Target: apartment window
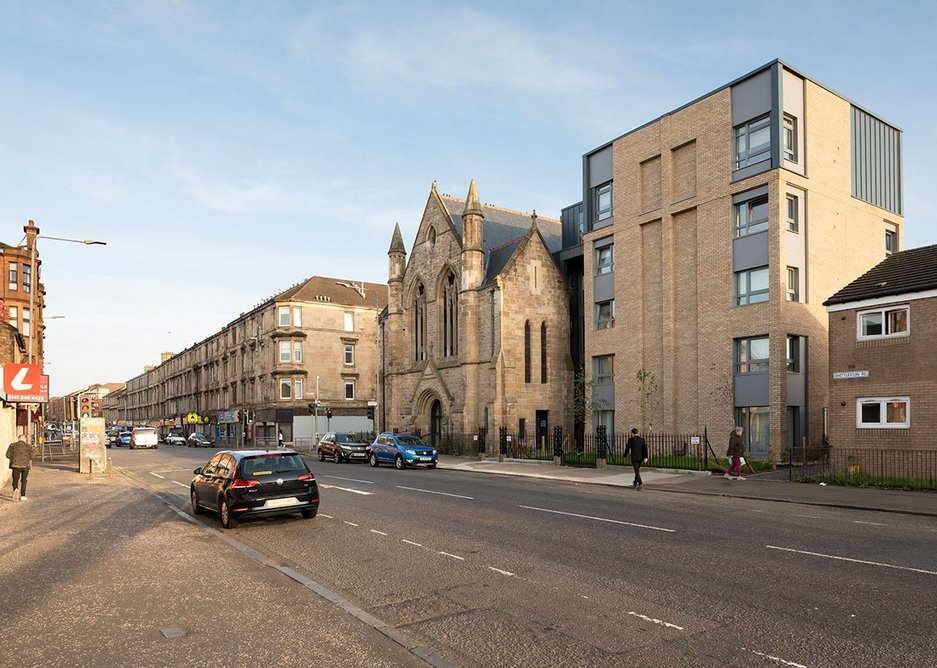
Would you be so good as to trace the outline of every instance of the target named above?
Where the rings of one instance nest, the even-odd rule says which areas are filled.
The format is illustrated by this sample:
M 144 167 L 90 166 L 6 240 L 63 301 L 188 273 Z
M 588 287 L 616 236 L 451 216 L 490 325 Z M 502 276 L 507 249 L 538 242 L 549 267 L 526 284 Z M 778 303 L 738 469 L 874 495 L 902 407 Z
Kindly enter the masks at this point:
M 19 329 L 18 316 L 18 308 L 14 306 L 8 307 L 9 317 L 9 324 L 15 328 Z
M 30 309 L 24 307 L 22 314 L 23 324 L 22 331 L 22 335 L 28 337 L 30 336 L 31 328 L 31 314 Z
M 606 430 L 606 435 L 610 438 L 614 435 L 614 422 L 615 410 L 599 410 L 594 412 L 594 426 L 596 427 L 604 426 Z
M 768 266 L 735 273 L 736 305 L 740 306 L 758 303 L 767 302 L 769 298 L 769 277 Z
M 304 382 L 302 378 L 297 378 L 293 380 L 294 388 L 294 399 L 300 400 L 304 398 Z
M 595 275 L 602 275 L 614 272 L 614 243 L 608 243 L 595 248 Z
M 767 115 L 735 127 L 736 169 L 740 169 L 770 159 L 771 136 L 770 127 L 770 119 Z
M 787 338 L 787 371 L 793 373 L 799 373 L 801 370 L 801 362 L 800 345 L 801 337 L 793 335 L 789 335 Z
M 31 291 L 32 274 L 32 270 L 30 265 L 23 264 L 22 271 L 23 291 L 27 293 Z
M 888 257 L 897 252 L 897 246 L 898 238 L 896 230 L 886 229 L 884 233 L 884 239 L 885 257 Z M 25 274 L 24 276 L 24 285 L 25 283 Z
M 874 339 L 909 336 L 909 328 L 910 306 L 905 306 L 891 308 L 885 308 L 862 312 L 858 314 L 858 339 Z
M 762 196 L 735 205 L 735 237 L 742 237 L 761 232 L 767 231 L 769 218 L 768 197 Z
M 736 339 L 735 354 L 736 374 L 743 374 L 764 372 L 768 371 L 769 357 L 769 337 L 758 337 Z
M 10 262 L 8 266 L 9 267 L 8 271 L 9 275 L 8 278 L 9 286 L 9 290 L 18 290 L 18 264 Z
M 344 345 L 344 366 L 353 366 L 355 362 L 354 361 L 354 345 Z
M 287 400 L 291 399 L 292 384 L 291 380 L 287 378 L 284 378 L 279 380 L 279 400 Z
M 797 162 L 797 119 L 792 116 L 785 114 L 783 120 L 783 145 L 784 159 L 793 162 Z
M 292 323 L 294 327 L 302 327 L 302 306 L 292 306 Z
M 542 321 L 540 331 L 540 380 L 541 384 L 547 383 L 548 366 L 547 365 L 547 352 L 548 348 L 547 343 L 547 327 L 545 322 Z
M 750 407 L 736 407 L 736 424 L 744 428 L 745 449 L 754 452 L 768 454 L 770 445 L 770 417 L 769 408 L 765 406 L 754 406 Z
M 355 400 L 355 385 L 356 385 L 354 380 L 346 380 L 344 384 L 345 392 L 345 400 Z
M 297 363 L 302 363 L 303 359 L 302 346 L 302 341 L 293 341 L 293 361 Z
M 612 217 L 613 213 L 613 185 L 611 181 L 594 188 L 595 221 L 602 221 Z
M 525 321 L 524 332 L 524 373 L 525 383 L 531 383 L 531 330 L 529 321 Z
M 595 329 L 598 330 L 610 328 L 614 325 L 615 315 L 615 309 L 614 300 L 609 300 L 595 303 Z
M 278 308 L 278 323 L 280 327 L 288 327 L 290 324 L 290 307 L 286 306 L 282 306 Z
M 282 363 L 287 363 L 291 361 L 291 350 L 289 341 L 279 341 L 279 361 Z
M 910 397 L 890 397 L 888 398 L 863 398 L 857 399 L 857 428 L 910 428 Z
M 791 302 L 799 302 L 799 268 L 795 267 L 787 267 L 787 276 L 786 299 Z
M 786 197 L 786 216 L 787 230 L 794 233 L 798 233 L 799 231 L 800 212 L 799 199 L 796 195 L 788 194 Z
M 354 332 L 354 316 L 353 312 L 345 312 L 343 317 L 343 321 L 344 331 L 349 332 Z M 421 295 L 422 293 L 422 285 L 421 287 Z
M 610 385 L 614 384 L 614 355 L 593 356 L 593 377 L 595 385 Z

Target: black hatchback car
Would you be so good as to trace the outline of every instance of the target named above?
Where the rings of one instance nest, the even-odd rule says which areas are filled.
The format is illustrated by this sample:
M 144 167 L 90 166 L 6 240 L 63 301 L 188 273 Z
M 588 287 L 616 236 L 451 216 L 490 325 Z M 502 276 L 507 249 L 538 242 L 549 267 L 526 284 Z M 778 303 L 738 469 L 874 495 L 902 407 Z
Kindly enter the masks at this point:
M 319 495 L 315 477 L 299 454 L 290 450 L 246 450 L 242 451 L 222 451 L 214 455 L 205 466 L 195 469 L 195 475 L 190 486 L 190 495 L 193 514 L 201 514 L 206 509 L 218 513 L 225 529 L 235 528 L 240 520 L 248 517 L 299 512 L 303 518 L 314 518 L 318 511 Z

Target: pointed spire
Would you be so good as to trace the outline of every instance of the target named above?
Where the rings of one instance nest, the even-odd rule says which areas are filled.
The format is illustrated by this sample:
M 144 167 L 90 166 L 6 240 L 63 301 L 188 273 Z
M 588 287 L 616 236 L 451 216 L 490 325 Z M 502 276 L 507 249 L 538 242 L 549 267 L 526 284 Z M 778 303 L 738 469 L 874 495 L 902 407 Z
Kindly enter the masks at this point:
M 395 227 L 390 248 L 388 254 L 396 252 L 403 253 L 405 254 L 406 252 L 400 228 L 399 223 L 395 223 Z
M 532 227 L 535 228 L 537 227 L 538 216 L 535 209 L 534 209 L 531 215 L 532 223 Z
M 483 216 L 477 193 L 474 179 L 472 179 L 470 183 L 468 194 L 466 198 L 466 202 L 465 207 L 462 213 L 463 218 L 464 216 L 472 214 Z

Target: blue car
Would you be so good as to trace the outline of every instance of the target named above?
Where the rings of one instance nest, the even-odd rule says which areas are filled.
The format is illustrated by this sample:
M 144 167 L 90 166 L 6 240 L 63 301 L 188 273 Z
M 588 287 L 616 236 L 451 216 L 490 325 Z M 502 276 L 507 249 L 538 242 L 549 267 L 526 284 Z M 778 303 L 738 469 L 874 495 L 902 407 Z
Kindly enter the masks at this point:
M 371 445 L 369 462 L 372 467 L 377 467 L 381 462 L 394 464 L 397 469 L 402 469 L 408 466 L 425 465 L 431 469 L 436 467 L 438 457 L 436 449 L 426 443 L 418 436 L 411 434 L 382 433 L 378 435 Z

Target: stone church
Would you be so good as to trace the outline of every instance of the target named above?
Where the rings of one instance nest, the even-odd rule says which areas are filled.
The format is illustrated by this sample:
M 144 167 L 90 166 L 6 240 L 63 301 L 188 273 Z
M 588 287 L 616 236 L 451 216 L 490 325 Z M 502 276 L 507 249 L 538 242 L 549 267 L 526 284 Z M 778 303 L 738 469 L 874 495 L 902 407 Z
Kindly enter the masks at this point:
M 515 439 L 534 439 L 544 447 L 555 425 L 571 428 L 571 391 L 573 375 L 569 336 L 569 288 L 553 254 L 561 248 L 561 227 L 558 221 L 480 203 L 473 179 L 465 201 L 438 192 L 434 182 L 408 260 L 399 225 L 395 227 L 389 252 L 389 302 L 379 321 L 380 408 L 378 418 L 381 430 L 418 431 L 435 443 L 445 434 L 470 435 L 483 430 L 494 436 L 503 425 Z M 486 438 L 490 452 L 498 438 Z

